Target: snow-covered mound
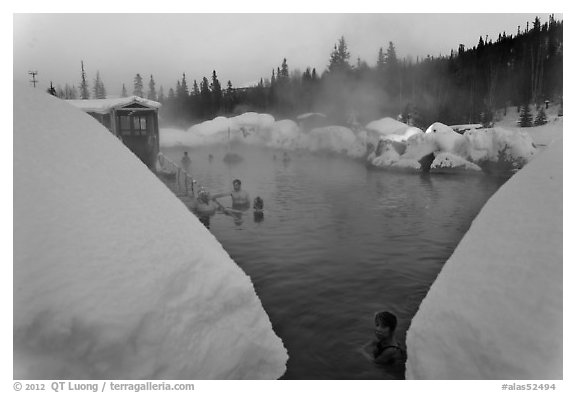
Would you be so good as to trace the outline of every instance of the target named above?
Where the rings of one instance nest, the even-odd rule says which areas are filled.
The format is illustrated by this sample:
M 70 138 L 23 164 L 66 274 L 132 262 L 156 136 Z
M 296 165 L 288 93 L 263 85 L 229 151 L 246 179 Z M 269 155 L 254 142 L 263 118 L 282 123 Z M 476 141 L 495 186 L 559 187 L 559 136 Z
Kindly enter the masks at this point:
M 501 128 L 491 128 L 466 131 L 463 136 L 466 142 L 461 145 L 461 155 L 469 157 L 470 161 L 474 162 L 481 166 L 488 164 L 500 165 L 512 169 L 519 169 L 531 160 L 536 152 L 536 148 L 531 137 L 527 132 L 519 130 L 508 130 Z
M 186 138 L 186 145 L 191 146 L 210 144 L 223 143 L 232 140 L 240 140 L 244 142 L 254 144 L 265 143 L 269 138 L 269 133 L 275 121 L 273 116 L 266 114 L 260 114 L 252 112 L 248 112 L 237 116 L 229 118 L 220 116 L 192 126 L 187 131 L 191 136 Z
M 451 153 L 445 152 L 441 152 L 443 153 L 436 154 L 432 163 L 430 167 L 430 172 L 435 173 L 446 173 L 469 172 L 471 171 L 480 172 L 482 171 L 481 167 L 473 163 L 466 160 L 461 157 Z
M 300 130 L 298 126 L 293 120 L 286 120 L 275 121 L 272 125 L 267 145 L 274 148 L 292 149 L 298 144 L 298 140 L 301 134 Z
M 438 122 L 431 125 L 425 132 L 427 134 L 434 134 L 434 140 L 437 146 L 437 151 L 452 153 L 456 151 L 464 142 L 464 137 L 460 134 L 456 132 L 450 127 Z
M 13 354 L 15 379 L 170 379 L 279 378 L 284 372 L 288 354 L 274 331 L 250 280 L 232 260 L 213 236 L 161 182 L 116 138 L 93 118 L 63 101 L 42 92 L 14 85 L 14 167 Z
M 561 137 L 508 181 L 486 204 L 440 273 L 412 321 L 407 334 L 408 358 L 406 376 L 412 379 L 562 379 L 563 323 L 562 144 Z
M 390 140 L 396 142 L 405 142 L 411 137 L 414 135 L 421 134 L 422 132 L 423 131 L 418 128 L 414 127 L 410 127 L 399 133 L 386 134 L 380 137 L 381 139 L 386 140 Z
M 535 146 L 529 134 L 519 130 L 507 130 L 502 128 L 480 129 L 475 129 L 467 131 L 462 135 L 456 132 L 452 128 L 441 123 L 434 123 L 423 133 L 416 132 L 405 141 L 389 139 L 390 134 L 385 137 L 394 143 L 405 145 L 404 149 L 395 148 L 400 156 L 393 160 L 388 157 L 378 158 L 379 149 L 367 160 L 374 166 L 394 168 L 405 162 L 418 171 L 440 169 L 444 172 L 450 168 L 457 172 L 470 170 L 476 172 L 479 168 L 488 172 L 517 171 L 532 159 L 536 151 Z M 432 154 L 434 162 L 430 168 L 421 161 L 432 162 L 426 158 Z M 386 150 L 381 154 L 390 154 Z M 421 165 L 415 165 L 418 161 Z
M 412 127 L 406 124 L 392 118 L 387 117 L 377 120 L 373 121 L 369 123 L 365 126 L 366 129 L 377 133 L 381 135 L 396 134 L 404 134 L 405 131 Z

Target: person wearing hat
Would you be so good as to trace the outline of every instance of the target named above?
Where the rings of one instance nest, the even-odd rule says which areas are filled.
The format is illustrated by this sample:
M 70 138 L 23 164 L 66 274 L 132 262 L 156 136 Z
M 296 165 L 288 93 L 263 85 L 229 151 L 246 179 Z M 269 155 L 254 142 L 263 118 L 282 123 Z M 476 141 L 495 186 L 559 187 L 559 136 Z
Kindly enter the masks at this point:
M 232 209 L 244 209 L 249 208 L 250 204 L 250 199 L 249 194 L 245 191 L 241 189 L 241 182 L 238 178 L 233 181 L 233 191 L 230 193 L 223 193 L 214 195 L 212 198 L 214 201 L 219 198 L 226 196 L 231 196 L 232 202 Z

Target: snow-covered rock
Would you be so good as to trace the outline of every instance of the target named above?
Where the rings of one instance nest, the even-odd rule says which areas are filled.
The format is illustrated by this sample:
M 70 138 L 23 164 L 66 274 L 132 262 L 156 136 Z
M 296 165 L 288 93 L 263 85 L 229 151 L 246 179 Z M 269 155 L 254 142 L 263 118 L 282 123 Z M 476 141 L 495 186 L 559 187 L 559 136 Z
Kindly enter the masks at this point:
M 408 127 L 404 132 L 400 133 L 384 134 L 386 135 L 381 136 L 381 139 L 386 140 L 390 140 L 396 142 L 406 142 L 411 136 L 416 135 L 423 133 L 423 131 L 418 128 L 414 127 Z
M 408 379 L 497 379 L 502 380 L 563 379 L 563 321 L 562 140 L 558 139 L 498 190 L 483 208 L 431 287 L 414 318 L 407 333 L 408 357 L 406 375 Z
M 63 101 L 42 92 L 14 85 L 14 167 L 13 354 L 15 379 L 239 379 L 279 378 L 284 372 L 288 354 L 276 335 L 249 278 L 233 261 L 214 237 L 160 181 L 116 138 L 93 118 Z
M 530 135 L 526 132 L 518 130 L 509 130 L 501 128 L 484 129 L 472 130 L 465 132 L 463 136 L 466 142 L 461 145 L 461 154 L 467 156 L 469 160 L 476 163 L 481 166 L 492 163 L 505 169 L 519 169 L 531 160 L 534 156 L 536 152 L 536 148 Z
M 369 123 L 365 126 L 366 129 L 377 133 L 381 135 L 396 134 L 400 135 L 405 133 L 409 128 L 414 128 L 406 124 L 399 121 L 389 117 L 386 117 L 381 119 L 373 121 Z
M 274 122 L 271 127 L 270 136 L 267 144 L 271 147 L 276 148 L 292 149 L 296 144 L 301 132 L 298 126 L 294 121 L 286 119 Z
M 479 166 L 473 163 L 468 161 L 461 157 L 451 153 L 446 152 L 442 152 L 435 155 L 434 159 L 430 167 L 430 173 L 449 173 L 472 172 L 481 172 L 482 170 Z
M 456 152 L 465 141 L 465 138 L 460 134 L 456 132 L 450 127 L 438 122 L 431 125 L 425 132 L 426 134 L 430 134 L 434 135 L 434 140 L 436 144 L 439 151 L 452 153 Z

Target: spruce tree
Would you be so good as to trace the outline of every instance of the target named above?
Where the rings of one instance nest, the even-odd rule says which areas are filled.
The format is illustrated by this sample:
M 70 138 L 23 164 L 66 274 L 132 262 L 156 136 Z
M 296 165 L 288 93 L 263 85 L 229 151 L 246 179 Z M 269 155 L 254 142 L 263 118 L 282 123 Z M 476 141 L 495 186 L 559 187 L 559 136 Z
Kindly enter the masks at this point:
M 106 98 L 106 90 L 102 81 L 100 77 L 99 71 L 97 71 L 96 77 L 94 81 L 93 91 L 94 93 L 94 98 L 98 99 L 102 99 Z
M 164 103 L 165 102 L 165 98 L 163 86 L 161 85 L 159 90 L 158 99 L 158 100 L 160 103 Z
M 141 75 L 137 73 L 134 79 L 134 88 L 133 95 L 143 98 L 144 97 L 143 86 L 143 81 Z
M 376 67 L 378 71 L 383 71 L 386 61 L 385 62 L 385 57 L 382 46 L 380 47 L 377 60 Z
M 533 118 L 528 104 L 524 104 L 521 108 L 520 115 L 520 127 L 532 127 L 533 125 Z
M 147 97 L 147 98 L 154 101 L 157 101 L 158 99 L 155 87 L 155 82 L 153 78 L 153 75 L 151 75 L 150 78 L 149 85 L 148 83 L 149 89 Z
M 540 106 L 535 120 L 534 123 L 535 126 L 538 126 L 546 124 L 548 122 L 547 118 L 546 113 L 543 106 Z
M 212 78 L 212 82 L 210 86 L 211 90 L 213 105 L 212 113 L 215 114 L 221 109 L 222 99 L 222 92 L 221 85 L 217 78 L 217 75 L 215 70 L 213 70 Z
M 187 84 L 185 73 L 183 73 L 182 80 L 180 84 L 180 94 L 179 98 L 184 100 L 184 99 L 188 98 L 189 94 L 189 90 Z
M 196 80 L 194 80 L 193 82 L 193 86 L 192 93 L 190 93 L 194 96 L 198 96 L 200 95 L 200 91 Z
M 209 87 L 209 83 L 207 78 L 204 76 L 200 84 L 200 105 L 202 116 L 207 119 L 211 114 L 211 93 Z
M 128 94 L 126 89 L 125 84 L 122 84 L 121 98 L 122 97 L 128 97 Z
M 81 78 L 80 93 L 81 99 L 85 100 L 90 98 L 90 95 L 88 85 L 86 78 L 86 75 L 83 64 L 83 61 L 81 61 Z
M 350 57 L 350 53 L 348 52 L 347 45 L 343 36 L 342 36 L 334 47 L 334 48 L 330 56 L 330 59 L 328 67 L 328 72 L 347 72 L 351 70 L 351 67 L 348 61 Z

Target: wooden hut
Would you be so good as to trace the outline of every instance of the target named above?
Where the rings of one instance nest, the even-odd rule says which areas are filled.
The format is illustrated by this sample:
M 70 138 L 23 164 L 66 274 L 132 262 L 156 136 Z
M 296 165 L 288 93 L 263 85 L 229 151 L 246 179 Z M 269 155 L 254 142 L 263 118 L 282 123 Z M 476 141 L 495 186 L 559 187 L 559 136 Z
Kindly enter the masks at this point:
M 128 97 L 104 99 L 80 100 L 66 100 L 71 104 L 75 106 L 94 117 L 116 136 L 150 168 L 154 170 L 156 157 L 159 151 L 159 140 L 158 111 L 161 106 L 158 102 L 134 96 Z

